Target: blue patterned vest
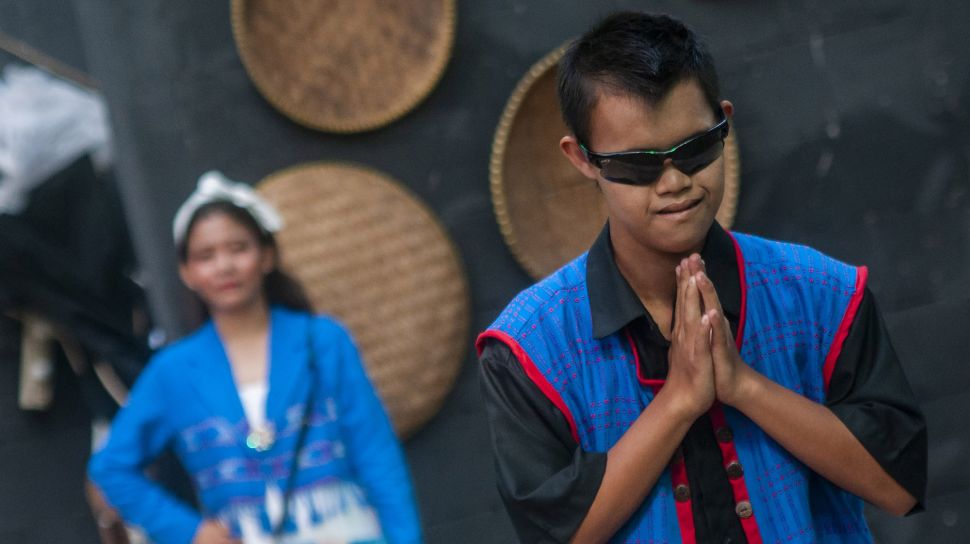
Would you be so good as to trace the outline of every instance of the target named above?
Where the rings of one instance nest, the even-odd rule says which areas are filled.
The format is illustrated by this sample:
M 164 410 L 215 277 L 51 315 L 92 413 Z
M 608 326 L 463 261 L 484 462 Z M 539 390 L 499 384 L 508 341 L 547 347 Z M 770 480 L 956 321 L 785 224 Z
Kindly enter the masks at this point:
M 586 253 L 517 296 L 477 342 L 480 349 L 485 338 L 495 338 L 509 346 L 531 380 L 561 410 L 583 450 L 604 452 L 614 445 L 650 402 L 663 381 L 641 379 L 637 357 L 629 334 L 624 330 L 601 339 L 594 339 L 586 282 Z M 742 308 L 737 342 L 744 361 L 772 380 L 822 404 L 828 381 L 864 290 L 867 271 L 837 261 L 809 248 L 735 233 L 734 237 L 742 288 Z M 864 517 L 861 500 L 828 482 L 800 463 L 739 411 L 715 404 L 710 413 L 737 505 L 736 511 L 749 542 L 822 543 L 872 542 Z M 695 542 L 686 468 L 676 455 L 642 504 L 611 541 L 616 542 Z

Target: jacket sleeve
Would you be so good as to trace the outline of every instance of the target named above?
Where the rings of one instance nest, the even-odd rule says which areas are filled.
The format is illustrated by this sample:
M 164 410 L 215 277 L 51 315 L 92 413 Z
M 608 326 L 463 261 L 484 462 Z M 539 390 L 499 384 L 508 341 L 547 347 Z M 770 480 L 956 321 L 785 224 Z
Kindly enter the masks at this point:
M 165 414 L 171 409 L 171 397 L 165 393 L 160 361 L 156 358 L 146 369 L 137 381 L 126 404 L 113 421 L 109 437 L 104 447 L 93 456 L 88 467 L 90 478 L 101 490 L 111 505 L 116 508 L 127 523 L 138 526 L 150 535 L 152 539 L 160 544 L 186 544 L 191 542 L 201 521 L 200 515 L 145 476 L 144 470 L 169 444 L 175 434 Z
M 347 454 L 358 483 L 365 491 L 369 501 L 376 509 L 384 533 L 390 544 L 408 544 L 421 542 L 421 529 L 405 458 L 390 421 L 363 368 L 360 356 L 348 333 L 342 329 L 335 337 L 338 381 L 336 388 L 341 433 L 347 448 Z

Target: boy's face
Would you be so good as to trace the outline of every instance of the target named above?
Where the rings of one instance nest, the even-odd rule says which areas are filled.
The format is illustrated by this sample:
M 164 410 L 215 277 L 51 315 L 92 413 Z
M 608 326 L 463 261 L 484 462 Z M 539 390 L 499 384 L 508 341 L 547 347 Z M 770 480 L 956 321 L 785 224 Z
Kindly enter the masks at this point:
M 599 184 L 607 206 L 614 245 L 636 244 L 639 250 L 658 254 L 681 255 L 700 250 L 722 200 L 724 183 L 724 158 L 720 157 L 691 176 L 680 171 L 668 159 L 660 175 L 649 185 L 629 185 L 606 180 L 598 168 L 589 162 L 574 136 L 565 136 L 560 143 L 562 150 L 579 171 Z M 713 127 L 719 120 L 707 102 L 699 85 L 692 80 L 678 84 L 657 104 L 649 106 L 639 97 L 601 92 L 591 114 L 589 150 L 596 153 L 668 149 Z M 733 106 L 725 100 L 721 105 L 728 117 L 733 113 Z

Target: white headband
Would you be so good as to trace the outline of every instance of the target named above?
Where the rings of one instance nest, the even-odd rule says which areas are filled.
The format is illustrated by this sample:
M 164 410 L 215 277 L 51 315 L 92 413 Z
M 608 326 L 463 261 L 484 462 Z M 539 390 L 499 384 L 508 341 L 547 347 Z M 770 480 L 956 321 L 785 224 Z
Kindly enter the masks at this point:
M 275 209 L 249 186 L 243 183 L 231 181 L 218 171 L 208 171 L 199 178 L 197 188 L 179 208 L 173 222 L 173 237 L 177 245 L 184 239 L 189 222 L 197 210 L 208 203 L 219 201 L 226 201 L 246 210 L 263 230 L 270 233 L 278 232 L 283 227 L 283 220 Z

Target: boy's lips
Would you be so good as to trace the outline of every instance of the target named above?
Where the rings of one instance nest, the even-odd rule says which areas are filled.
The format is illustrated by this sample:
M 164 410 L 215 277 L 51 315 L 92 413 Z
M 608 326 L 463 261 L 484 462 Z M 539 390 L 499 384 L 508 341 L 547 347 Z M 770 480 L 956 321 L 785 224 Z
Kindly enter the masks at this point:
M 694 199 L 684 200 L 666 206 L 657 211 L 658 214 L 669 215 L 680 213 L 693 209 L 702 201 L 702 198 L 698 198 Z

